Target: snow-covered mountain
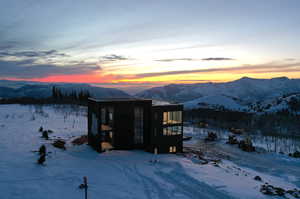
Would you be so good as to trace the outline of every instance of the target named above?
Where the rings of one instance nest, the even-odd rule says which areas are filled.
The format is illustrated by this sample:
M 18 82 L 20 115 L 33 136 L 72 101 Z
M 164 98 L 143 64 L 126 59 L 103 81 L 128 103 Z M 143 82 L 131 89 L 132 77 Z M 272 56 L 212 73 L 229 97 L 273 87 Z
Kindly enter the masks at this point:
M 220 95 L 212 95 L 210 96 L 206 96 L 198 98 L 197 99 L 186 102 L 184 104 L 185 109 L 202 108 L 200 107 L 207 108 L 222 109 L 224 108 L 232 110 L 241 111 L 248 110 L 248 108 L 247 107 L 240 104 L 232 98 L 226 96 Z
M 235 110 L 251 111 L 255 111 L 255 104 L 264 104 L 272 101 L 276 101 L 284 96 L 293 94 L 300 93 L 300 79 L 290 79 L 286 77 L 282 77 L 270 79 L 257 79 L 246 77 L 244 77 L 235 81 L 224 83 L 209 83 L 187 84 L 173 84 L 161 87 L 158 87 L 147 90 L 137 94 L 138 97 L 150 98 L 169 101 L 174 101 L 184 103 L 185 108 L 193 108 L 204 107 L 223 108 Z M 272 106 L 267 108 L 271 110 Z
M 44 98 L 48 97 L 52 95 L 52 87 L 54 86 L 60 89 L 65 93 L 69 93 L 74 91 L 78 92 L 83 91 L 88 91 L 93 97 L 98 98 L 113 98 L 132 97 L 124 92 L 120 90 L 111 88 L 95 87 L 88 84 L 58 83 L 42 83 L 22 81 L 16 81 L 0 80 L 0 98 L 28 97 L 40 98 Z

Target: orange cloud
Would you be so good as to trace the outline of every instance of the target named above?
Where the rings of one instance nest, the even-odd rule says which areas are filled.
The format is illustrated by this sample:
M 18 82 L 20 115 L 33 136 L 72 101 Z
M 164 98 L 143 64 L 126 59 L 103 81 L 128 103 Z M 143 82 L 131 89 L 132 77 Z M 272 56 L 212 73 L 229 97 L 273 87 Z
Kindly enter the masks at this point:
M 117 77 L 114 75 L 108 75 L 90 74 L 77 74 L 73 75 L 54 75 L 41 78 L 38 78 L 26 79 L 31 81 L 48 82 L 56 82 L 75 83 L 108 83 L 113 82 L 115 81 Z

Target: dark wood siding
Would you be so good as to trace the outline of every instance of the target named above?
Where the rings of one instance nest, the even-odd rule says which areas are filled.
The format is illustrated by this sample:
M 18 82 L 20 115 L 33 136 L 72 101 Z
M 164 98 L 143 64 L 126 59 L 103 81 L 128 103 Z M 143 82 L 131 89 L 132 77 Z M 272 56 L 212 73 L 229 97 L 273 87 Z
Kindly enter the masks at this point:
M 150 152 L 154 152 L 154 148 L 157 147 L 159 153 L 169 153 L 169 146 L 176 146 L 176 152 L 182 152 L 182 134 L 178 135 L 168 136 L 163 136 L 163 112 L 168 111 L 182 111 L 184 106 L 180 105 L 152 106 L 152 100 L 125 100 L 99 101 L 90 99 L 88 105 L 88 136 L 89 144 L 98 151 L 102 151 L 101 146 L 101 108 L 106 107 L 113 108 L 113 149 L 144 149 Z M 135 144 L 134 139 L 134 111 L 135 107 L 139 107 L 143 109 L 143 144 Z M 91 132 L 92 124 L 91 125 L 92 118 L 92 114 L 96 114 L 99 123 L 99 127 L 97 135 L 93 135 Z M 182 131 L 182 123 L 174 125 L 180 127 Z

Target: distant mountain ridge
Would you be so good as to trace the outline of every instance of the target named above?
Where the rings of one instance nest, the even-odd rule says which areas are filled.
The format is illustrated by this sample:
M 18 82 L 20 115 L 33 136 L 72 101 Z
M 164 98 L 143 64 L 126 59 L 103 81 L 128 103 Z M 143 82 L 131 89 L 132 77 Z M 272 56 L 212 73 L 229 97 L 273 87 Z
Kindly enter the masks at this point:
M 117 98 L 132 97 L 123 91 L 117 89 L 111 88 L 95 87 L 88 84 L 64 83 L 48 83 L 34 82 L 20 81 L 0 80 L 0 98 L 18 98 L 23 97 L 42 98 L 46 98 L 52 96 L 52 90 L 53 86 L 57 87 L 64 93 L 70 93 L 75 91 L 77 92 L 84 91 L 88 91 L 92 97 L 97 98 Z
M 222 107 L 226 109 L 229 109 L 245 111 L 256 111 L 254 107 L 260 104 L 266 104 L 271 101 L 275 101 L 283 96 L 293 94 L 300 93 L 300 79 L 290 79 L 286 77 L 281 77 L 269 79 L 259 79 L 244 77 L 234 81 L 223 83 L 208 83 L 186 84 L 172 84 L 165 86 L 152 88 L 139 93 L 135 96 L 146 98 L 150 98 L 159 100 L 179 102 L 184 104 L 187 109 L 203 107 L 216 108 Z

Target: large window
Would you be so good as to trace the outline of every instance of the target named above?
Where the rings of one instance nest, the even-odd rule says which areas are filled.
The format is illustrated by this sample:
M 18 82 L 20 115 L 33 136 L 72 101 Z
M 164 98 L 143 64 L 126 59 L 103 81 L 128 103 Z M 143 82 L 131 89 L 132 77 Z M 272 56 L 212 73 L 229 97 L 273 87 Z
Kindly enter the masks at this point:
M 178 135 L 182 134 L 182 130 L 181 126 L 170 126 L 168 127 L 164 127 L 163 130 L 163 135 L 165 136 L 169 136 Z
M 108 131 L 112 130 L 113 126 L 113 115 L 114 111 L 112 107 L 102 107 L 101 110 L 101 130 L 104 131 Z
M 170 146 L 169 148 L 169 152 L 172 153 L 176 153 L 176 146 Z
M 95 113 L 92 113 L 91 128 L 91 132 L 93 135 L 97 135 L 98 131 L 98 120 Z
M 135 107 L 134 112 L 134 140 L 135 144 L 143 144 L 143 127 L 144 129 L 143 120 L 143 108 L 141 107 Z
M 163 115 L 163 123 L 164 125 L 169 124 L 177 124 L 182 122 L 182 111 L 172 111 L 170 112 L 164 112 Z

